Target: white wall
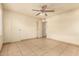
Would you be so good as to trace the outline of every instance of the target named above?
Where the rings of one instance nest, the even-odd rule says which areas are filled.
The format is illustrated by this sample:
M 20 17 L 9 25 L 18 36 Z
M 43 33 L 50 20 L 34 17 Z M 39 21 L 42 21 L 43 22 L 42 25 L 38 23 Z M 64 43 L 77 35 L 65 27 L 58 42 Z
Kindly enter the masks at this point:
M 36 38 L 37 34 L 37 24 L 36 26 L 37 22 L 36 24 L 37 20 L 38 19 L 31 17 L 18 13 L 12 11 L 4 10 L 4 18 L 3 16 L 4 20 L 4 37 L 5 41 L 3 42 L 11 42 L 23 40 L 23 39 Z
M 2 36 L 3 35 L 2 28 L 3 24 L 2 26 L 2 5 L 0 3 L 0 51 L 2 46 L 3 41 Z
M 79 45 L 79 9 L 71 11 L 70 11 L 57 15 L 47 19 L 47 37 L 53 39 L 66 42 L 70 43 L 77 44 Z

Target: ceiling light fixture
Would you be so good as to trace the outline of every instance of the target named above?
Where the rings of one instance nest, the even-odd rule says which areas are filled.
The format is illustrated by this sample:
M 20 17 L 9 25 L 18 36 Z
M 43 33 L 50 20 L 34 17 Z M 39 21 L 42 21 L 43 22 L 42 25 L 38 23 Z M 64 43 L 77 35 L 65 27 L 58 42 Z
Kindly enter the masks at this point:
M 47 17 L 47 12 L 54 12 L 54 10 L 47 10 L 47 5 L 43 5 L 40 10 L 31 9 L 34 11 L 40 12 L 35 15 L 37 16 L 41 14 L 42 16 L 44 12 L 45 17 L 46 15 Z

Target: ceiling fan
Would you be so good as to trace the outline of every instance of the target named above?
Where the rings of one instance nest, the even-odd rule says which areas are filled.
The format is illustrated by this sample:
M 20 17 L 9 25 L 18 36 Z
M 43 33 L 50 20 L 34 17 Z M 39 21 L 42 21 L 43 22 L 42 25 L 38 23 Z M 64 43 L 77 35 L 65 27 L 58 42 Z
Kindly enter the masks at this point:
M 47 9 L 47 5 L 44 5 L 40 8 L 42 9 L 36 10 L 37 9 L 33 9 L 31 10 L 39 12 L 35 15 L 37 16 L 44 13 L 45 16 L 47 16 L 47 12 L 54 12 L 54 10 L 49 10 Z

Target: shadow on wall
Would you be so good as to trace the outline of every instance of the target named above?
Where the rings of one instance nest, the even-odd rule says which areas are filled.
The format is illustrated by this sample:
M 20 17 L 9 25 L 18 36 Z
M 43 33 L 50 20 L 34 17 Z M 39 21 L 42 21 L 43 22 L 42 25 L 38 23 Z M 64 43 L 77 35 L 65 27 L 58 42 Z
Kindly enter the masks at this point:
M 75 10 L 68 12 L 58 15 L 52 17 L 47 19 L 47 37 L 49 38 L 56 39 L 61 41 L 70 42 L 68 43 L 78 44 L 79 46 L 79 16 L 78 12 L 79 14 L 79 9 L 77 10 Z

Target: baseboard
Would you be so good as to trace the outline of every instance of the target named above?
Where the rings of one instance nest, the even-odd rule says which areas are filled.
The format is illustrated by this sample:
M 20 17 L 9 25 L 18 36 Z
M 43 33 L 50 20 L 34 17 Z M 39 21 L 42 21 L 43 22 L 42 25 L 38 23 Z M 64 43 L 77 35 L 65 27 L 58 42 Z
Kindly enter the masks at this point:
M 46 38 L 48 39 L 56 41 L 67 44 L 79 47 L 79 45 L 77 44 L 72 43 L 59 40 L 51 38 Z
M 33 39 L 39 39 L 36 37 L 32 38 L 28 38 L 15 41 L 9 41 L 2 43 L 4 44 L 8 44 L 21 41 Z

